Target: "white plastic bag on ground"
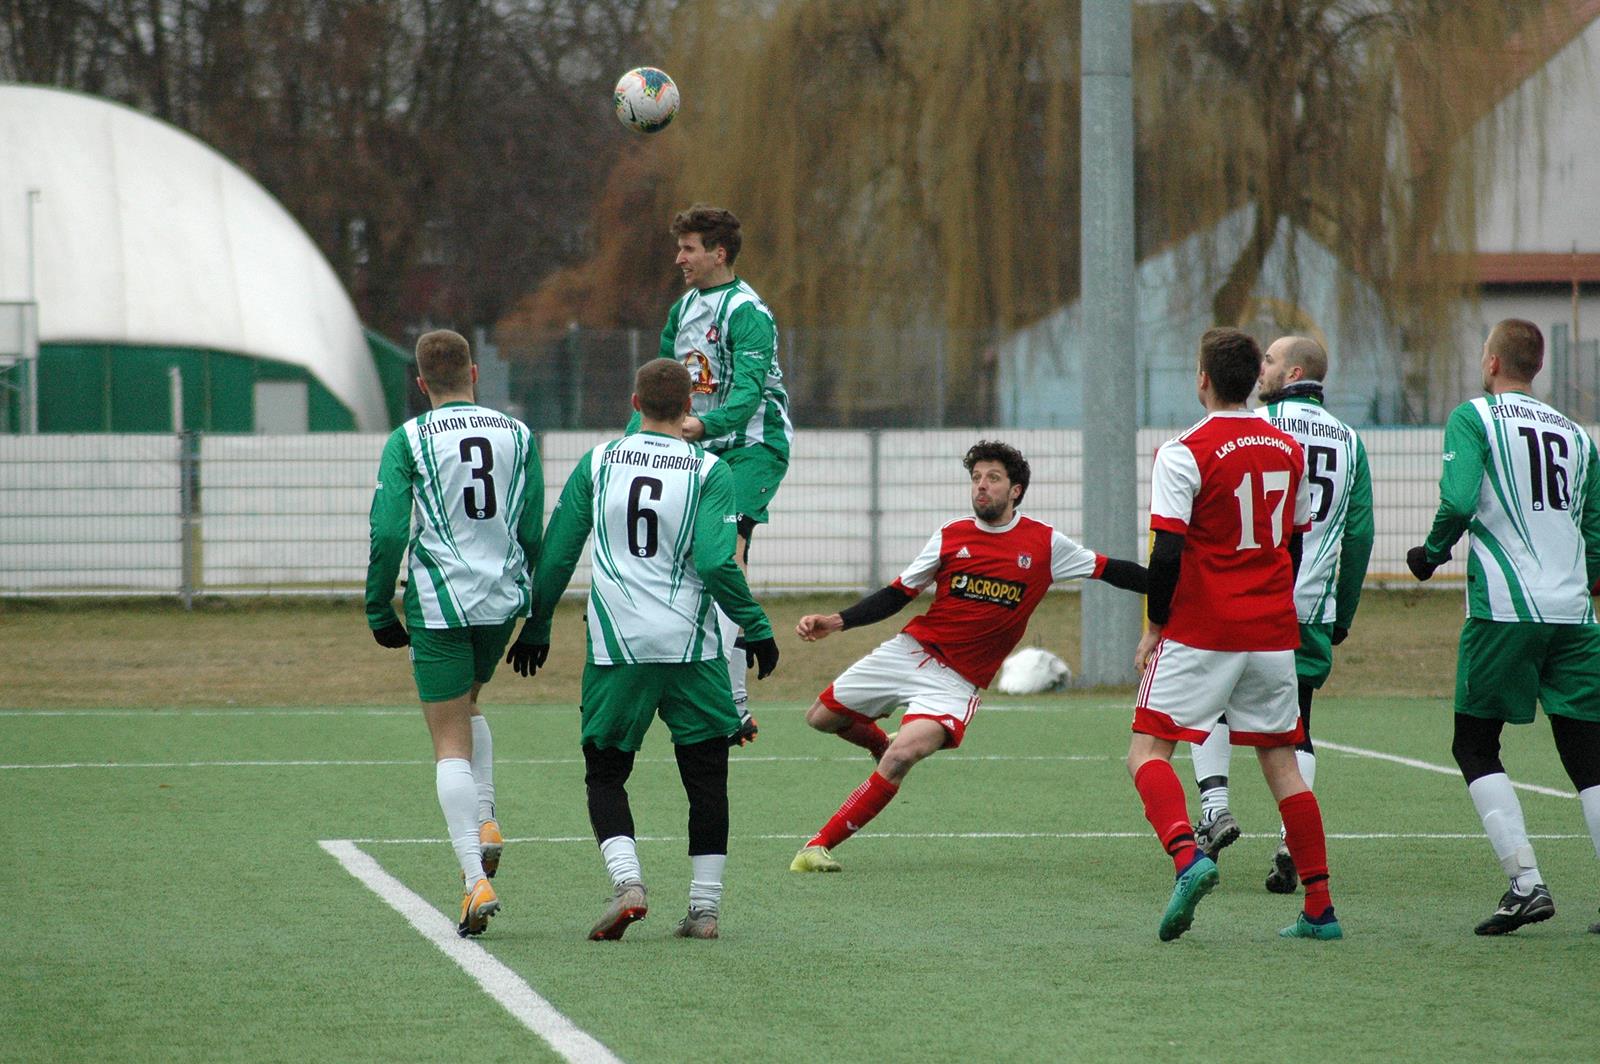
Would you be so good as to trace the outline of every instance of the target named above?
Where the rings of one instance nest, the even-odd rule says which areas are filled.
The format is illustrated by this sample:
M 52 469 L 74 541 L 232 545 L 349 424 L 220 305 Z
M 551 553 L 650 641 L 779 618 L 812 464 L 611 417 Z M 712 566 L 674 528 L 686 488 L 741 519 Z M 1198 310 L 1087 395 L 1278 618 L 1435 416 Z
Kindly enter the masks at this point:
M 1001 692 L 1015 695 L 1034 694 L 1057 689 L 1065 685 L 1071 678 L 1070 668 L 1060 657 L 1040 647 L 1027 647 L 1015 653 L 1004 662 L 998 674 L 996 685 Z

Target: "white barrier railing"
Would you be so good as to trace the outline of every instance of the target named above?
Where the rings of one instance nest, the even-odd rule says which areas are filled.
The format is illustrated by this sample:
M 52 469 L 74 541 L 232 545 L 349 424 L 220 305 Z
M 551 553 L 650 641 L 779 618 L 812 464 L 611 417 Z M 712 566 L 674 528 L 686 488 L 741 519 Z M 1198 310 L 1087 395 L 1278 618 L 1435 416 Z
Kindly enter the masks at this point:
M 35 595 L 106 593 L 174 594 L 311 591 L 356 592 L 363 586 L 367 555 L 367 515 L 383 435 L 318 434 L 299 436 L 0 436 L 0 594 Z M 751 583 L 760 592 L 863 589 L 892 580 L 942 522 L 970 511 L 962 454 L 977 438 L 1001 438 L 1020 448 L 1032 465 L 1032 482 L 1022 509 L 1076 538 L 1081 536 L 1081 435 L 1074 429 L 986 430 L 801 431 L 769 525 L 757 530 L 752 548 Z M 1404 575 L 1404 550 L 1425 535 L 1436 504 L 1441 429 L 1372 429 L 1362 433 L 1372 462 L 1377 534 L 1369 581 Z M 554 432 L 541 435 L 548 515 L 579 455 L 608 436 L 597 432 Z M 1177 430 L 1143 429 L 1139 435 L 1139 509 L 1128 521 L 1142 536 L 1147 527 L 1149 456 Z M 587 586 L 587 558 L 573 584 Z M 1441 574 L 1460 576 L 1458 561 Z

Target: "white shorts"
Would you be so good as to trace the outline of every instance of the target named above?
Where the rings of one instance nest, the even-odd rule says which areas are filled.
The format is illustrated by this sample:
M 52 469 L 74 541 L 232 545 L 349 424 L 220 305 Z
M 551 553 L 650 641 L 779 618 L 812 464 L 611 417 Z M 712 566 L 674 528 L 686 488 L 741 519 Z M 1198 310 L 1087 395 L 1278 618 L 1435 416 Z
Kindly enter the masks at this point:
M 1203 742 L 1225 712 L 1232 744 L 1262 747 L 1292 745 L 1302 740 L 1304 733 L 1299 714 L 1294 651 L 1224 651 L 1197 649 L 1171 639 L 1162 639 L 1148 663 L 1137 695 L 1133 731 L 1175 741 Z
M 979 690 L 958 672 L 939 660 L 914 638 L 901 632 L 849 667 L 818 698 L 829 710 L 858 719 L 872 721 L 889 716 L 899 705 L 908 706 L 902 721 L 929 719 L 938 722 L 949 735 L 948 747 L 958 747 L 981 699 Z

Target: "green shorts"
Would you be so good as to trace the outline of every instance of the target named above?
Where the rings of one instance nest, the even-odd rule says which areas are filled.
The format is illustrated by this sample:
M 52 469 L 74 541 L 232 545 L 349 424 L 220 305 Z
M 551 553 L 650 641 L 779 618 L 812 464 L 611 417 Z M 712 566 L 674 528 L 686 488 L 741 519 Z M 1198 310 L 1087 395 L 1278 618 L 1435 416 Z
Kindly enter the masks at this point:
M 491 678 L 516 625 L 516 617 L 498 624 L 443 629 L 411 628 L 411 659 L 415 681 L 421 702 L 438 702 L 451 700 L 469 692 L 474 683 L 487 683 Z
M 1501 622 L 1470 618 L 1463 625 L 1459 647 L 1455 707 L 1457 713 L 1516 724 L 1533 722 L 1536 702 L 1549 714 L 1600 723 L 1600 625 L 1588 624 L 1557 625 L 1534 622 Z
M 1301 623 L 1299 627 L 1300 645 L 1295 654 L 1297 681 L 1310 685 L 1314 689 L 1319 689 L 1324 684 L 1331 672 L 1332 662 L 1332 647 L 1331 636 L 1334 625 L 1330 623 L 1308 624 Z
M 787 471 L 788 459 L 783 454 L 764 445 L 735 448 L 717 456 L 729 465 L 734 477 L 735 504 L 739 514 L 758 524 L 768 522 L 768 507 Z
M 606 665 L 586 664 L 583 674 L 581 704 L 581 743 L 637 752 L 657 711 L 669 729 L 674 745 L 687 745 L 733 735 L 740 723 L 733 703 L 727 662 L 719 658 L 701 662 Z

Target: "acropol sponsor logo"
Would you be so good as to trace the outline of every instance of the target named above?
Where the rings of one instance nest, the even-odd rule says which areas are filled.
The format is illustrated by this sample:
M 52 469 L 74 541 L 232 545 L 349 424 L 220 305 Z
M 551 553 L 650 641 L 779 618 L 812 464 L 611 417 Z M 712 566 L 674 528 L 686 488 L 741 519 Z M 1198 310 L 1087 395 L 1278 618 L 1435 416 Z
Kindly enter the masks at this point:
M 953 596 L 1000 606 L 1013 609 L 1020 605 L 1026 591 L 1026 583 L 966 573 L 955 573 L 950 580 L 950 592 Z

